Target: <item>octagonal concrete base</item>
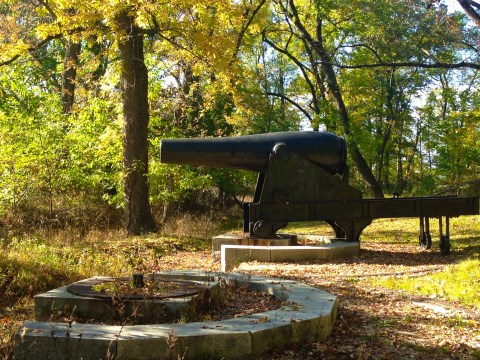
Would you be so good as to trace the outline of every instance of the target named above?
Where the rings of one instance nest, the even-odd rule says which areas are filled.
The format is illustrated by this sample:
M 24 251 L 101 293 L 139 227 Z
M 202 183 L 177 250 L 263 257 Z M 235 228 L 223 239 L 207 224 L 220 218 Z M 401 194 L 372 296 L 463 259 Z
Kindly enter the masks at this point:
M 106 358 L 125 359 L 221 359 L 254 359 L 273 349 L 281 349 L 294 345 L 322 341 L 326 340 L 332 330 L 336 317 L 337 301 L 336 296 L 315 288 L 294 281 L 236 274 L 174 271 L 167 273 L 190 280 L 204 281 L 208 279 L 247 286 L 251 289 L 266 292 L 286 302 L 281 309 L 221 321 L 128 326 L 112 326 L 74 323 L 73 324 L 26 321 L 16 335 L 15 359 L 102 359 Z

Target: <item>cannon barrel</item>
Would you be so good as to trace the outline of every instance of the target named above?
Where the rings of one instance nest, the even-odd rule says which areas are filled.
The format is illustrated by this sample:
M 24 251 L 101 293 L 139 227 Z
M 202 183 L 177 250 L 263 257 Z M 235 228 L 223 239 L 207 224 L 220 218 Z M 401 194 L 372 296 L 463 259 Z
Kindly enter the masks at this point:
M 160 161 L 164 163 L 201 166 L 208 166 L 224 168 L 233 168 L 265 172 L 268 165 L 270 154 L 274 151 L 275 145 L 286 144 L 290 150 L 320 166 L 331 173 L 335 174 L 344 172 L 346 163 L 346 143 L 343 138 L 329 132 L 301 131 L 295 131 L 231 137 L 180 139 L 162 139 L 160 146 Z

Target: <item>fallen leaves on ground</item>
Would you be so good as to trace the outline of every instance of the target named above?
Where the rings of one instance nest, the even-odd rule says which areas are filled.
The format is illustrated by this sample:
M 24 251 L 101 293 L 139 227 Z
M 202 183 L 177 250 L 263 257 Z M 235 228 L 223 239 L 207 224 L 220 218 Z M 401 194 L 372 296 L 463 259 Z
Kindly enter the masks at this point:
M 212 311 L 206 311 L 200 315 L 207 321 L 216 321 L 245 316 L 277 309 L 284 305 L 283 301 L 275 299 L 274 296 L 264 292 L 250 290 L 248 287 L 240 286 L 226 285 L 223 294 L 224 299 L 220 305 Z M 256 320 L 252 320 L 252 322 L 268 322 L 269 320 L 267 316 Z
M 423 274 L 441 270 L 463 258 L 460 254 L 442 257 L 437 249 L 428 251 L 421 250 L 414 245 L 369 243 L 365 242 L 359 255 L 353 258 L 325 263 L 318 262 L 298 263 L 260 263 L 254 262 L 240 265 L 238 271 L 273 277 L 294 279 L 327 291 L 338 296 L 338 304 L 336 324 L 330 337 L 325 343 L 303 344 L 293 348 L 265 355 L 263 359 L 291 360 L 300 359 L 480 359 L 480 327 L 478 323 L 480 315 L 475 309 L 462 308 L 457 304 L 435 299 L 412 295 L 382 288 L 372 288 L 365 279 L 374 276 L 418 276 Z M 194 252 L 190 253 L 178 253 L 170 257 L 164 257 L 158 265 L 157 270 L 180 269 L 188 269 L 220 271 L 219 261 L 212 258 L 209 252 Z
M 325 263 L 320 262 L 300 263 L 254 263 L 242 264 L 238 271 L 279 278 L 294 279 L 335 294 L 338 298 L 338 303 L 336 323 L 329 339 L 323 343 L 304 344 L 265 355 L 263 359 L 289 360 L 338 359 L 480 359 L 480 314 L 477 309 L 468 309 L 442 299 L 417 296 L 382 288 L 375 288 L 369 285 L 367 279 L 378 275 L 400 276 L 416 276 L 440 270 L 463 259 L 463 255 L 454 253 L 446 257 L 440 256 L 438 249 L 423 251 L 414 245 L 370 243 L 362 242 L 360 255 L 353 258 Z M 174 251 L 161 257 L 144 261 L 148 271 L 163 271 L 176 269 L 193 270 L 220 271 L 220 259 L 213 257 L 210 251 Z M 32 318 L 33 301 L 29 300 L 13 308 L 3 308 L 0 317 L 0 340 L 10 347 L 12 343 L 8 339 L 20 325 L 22 320 Z M 233 315 L 255 311 L 262 312 L 267 304 L 250 299 L 246 304 L 236 304 Z

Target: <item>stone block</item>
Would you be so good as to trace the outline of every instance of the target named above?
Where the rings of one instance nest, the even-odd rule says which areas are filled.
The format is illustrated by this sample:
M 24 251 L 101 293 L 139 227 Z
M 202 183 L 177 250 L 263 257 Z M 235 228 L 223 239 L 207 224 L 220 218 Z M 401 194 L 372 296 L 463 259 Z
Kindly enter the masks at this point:
M 266 262 L 284 262 L 307 261 L 324 261 L 341 258 L 346 258 L 355 256 L 359 254 L 360 248 L 359 243 L 335 241 L 331 243 L 319 246 L 255 246 L 233 245 L 222 245 L 221 260 L 222 271 L 230 271 L 243 262 L 253 261 Z
M 357 242 L 350 242 L 339 241 L 333 242 L 330 246 L 330 250 L 327 254 L 326 260 L 329 260 L 345 258 L 350 258 L 358 255 L 360 251 L 360 244 Z
M 209 300 L 205 298 L 209 294 L 218 290 L 219 286 L 210 275 L 210 279 L 206 276 L 195 281 L 202 283 L 207 289 L 192 296 L 164 299 L 155 299 L 123 300 L 119 302 L 116 306 L 108 299 L 102 299 L 85 296 L 74 295 L 67 290 L 67 287 L 62 287 L 34 296 L 34 306 L 35 320 L 40 321 L 47 321 L 57 314 L 71 315 L 79 321 L 94 319 L 98 321 L 112 321 L 113 319 L 126 318 L 131 316 L 135 316 L 137 320 L 148 319 L 149 322 L 155 321 L 160 322 L 172 321 L 182 317 L 186 317 L 192 319 L 194 314 L 198 313 L 198 308 L 203 307 Z M 175 280 L 175 276 L 170 276 L 171 280 Z M 119 309 L 121 309 L 121 315 L 119 315 Z M 187 273 L 184 278 L 188 277 Z
M 78 317 L 87 317 L 96 318 L 100 320 L 105 320 L 111 318 L 112 309 L 102 300 L 89 297 L 80 297 L 70 293 L 67 291 L 67 287 L 65 286 L 34 296 L 34 308 L 35 320 L 40 321 L 47 321 L 52 315 L 60 312 L 64 314 L 69 314 Z
M 15 337 L 15 359 L 34 360 L 41 359 L 50 360 L 105 359 L 108 355 L 115 356 L 117 336 L 121 329 L 121 326 L 107 326 L 87 324 L 74 324 L 70 325 L 63 323 L 31 322 L 27 320 Z
M 246 246 L 226 245 L 222 245 L 221 250 L 221 265 L 222 271 L 230 271 L 240 264 L 242 262 L 255 261 L 266 262 L 270 262 L 270 247 Z
M 327 247 L 307 246 L 302 246 L 282 247 L 271 247 L 271 262 L 286 262 L 305 261 L 326 260 L 328 248 Z
M 251 340 L 248 330 L 244 329 L 235 331 L 226 324 L 209 326 L 209 322 L 199 323 L 141 326 L 128 326 L 123 330 L 117 345 L 117 360 L 131 360 L 138 359 L 139 354 L 143 354 L 141 358 L 146 360 L 177 359 L 213 359 L 218 358 L 239 359 L 248 358 L 251 351 Z

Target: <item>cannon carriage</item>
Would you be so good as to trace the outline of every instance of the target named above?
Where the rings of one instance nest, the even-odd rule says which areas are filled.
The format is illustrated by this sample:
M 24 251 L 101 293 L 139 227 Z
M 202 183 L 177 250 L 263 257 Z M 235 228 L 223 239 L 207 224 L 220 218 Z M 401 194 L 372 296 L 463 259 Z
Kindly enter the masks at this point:
M 329 132 L 298 131 L 218 138 L 174 139 L 165 139 L 161 140 L 160 159 L 162 163 L 244 169 L 258 172 L 258 179 L 252 202 L 244 204 L 244 233 L 253 238 L 274 239 L 278 231 L 292 221 L 314 221 L 323 220 L 332 226 L 337 238 L 358 242 L 363 229 L 376 218 L 389 218 L 418 217 L 420 222 L 419 245 L 428 249 L 431 245 L 431 237 L 429 227 L 429 218 L 438 218 L 440 222 L 440 247 L 442 254 L 450 254 L 449 218 L 464 215 L 479 215 L 479 198 L 450 196 L 438 197 L 419 197 L 376 199 L 363 199 L 361 192 L 349 185 L 345 179 L 347 146 L 343 138 Z M 445 234 L 443 230 L 443 218 L 445 218 Z

